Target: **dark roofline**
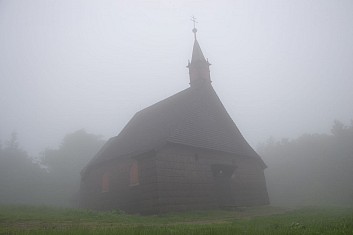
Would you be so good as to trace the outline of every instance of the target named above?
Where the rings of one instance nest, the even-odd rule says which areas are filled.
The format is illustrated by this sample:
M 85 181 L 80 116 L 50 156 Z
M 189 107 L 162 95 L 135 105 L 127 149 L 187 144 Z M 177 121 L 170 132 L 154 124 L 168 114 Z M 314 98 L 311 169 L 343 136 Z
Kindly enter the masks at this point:
M 187 145 L 182 143 L 167 141 L 167 144 L 170 144 L 178 146 L 183 146 L 188 147 L 192 149 L 199 149 L 212 152 L 215 153 L 222 153 L 231 155 L 235 157 L 239 157 L 247 159 L 250 158 L 259 161 L 264 170 L 265 169 L 267 168 L 267 166 L 262 159 L 257 153 L 258 152 L 254 151 L 256 155 L 255 156 L 251 156 L 242 154 L 238 154 L 233 152 L 224 151 L 216 149 L 204 147 L 195 146 L 191 145 Z M 163 146 L 165 146 L 164 144 Z
M 87 165 L 81 172 L 81 178 L 85 178 L 88 171 L 92 169 L 103 165 L 113 161 L 130 158 L 140 158 L 146 155 L 146 153 L 151 153 L 151 154 L 155 153 L 161 149 L 169 144 L 175 146 L 181 146 L 186 147 L 192 149 L 197 149 L 201 150 L 210 151 L 214 153 L 222 153 L 231 155 L 235 157 L 239 157 L 247 159 L 249 157 L 259 162 L 262 168 L 266 170 L 267 166 L 258 154 L 254 151 L 256 154 L 256 156 L 252 156 L 234 153 L 235 152 L 229 152 L 215 149 L 190 145 L 170 141 L 166 141 L 165 143 L 155 148 L 146 151 L 140 152 L 133 152 L 119 156 L 119 158 L 107 158 L 99 159 L 98 161 L 92 162 L 92 164 Z M 98 155 L 100 151 L 96 154 Z

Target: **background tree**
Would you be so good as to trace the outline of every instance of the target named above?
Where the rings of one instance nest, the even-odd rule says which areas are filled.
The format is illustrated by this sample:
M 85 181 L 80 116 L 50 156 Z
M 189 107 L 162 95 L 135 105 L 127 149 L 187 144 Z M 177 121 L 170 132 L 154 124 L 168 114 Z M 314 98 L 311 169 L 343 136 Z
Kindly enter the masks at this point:
M 0 148 L 0 204 L 29 204 L 46 205 L 63 206 L 67 207 L 71 206 L 75 206 L 75 193 L 78 193 L 80 182 L 80 172 L 92 157 L 96 154 L 104 142 L 99 135 L 90 134 L 83 130 L 79 130 L 65 136 L 59 148 L 55 149 L 46 149 L 43 153 L 39 163 L 34 163 L 33 161 L 24 150 L 20 148 L 17 138 L 17 134 L 13 133 L 8 141 L 6 141 L 4 146 Z
M 77 198 L 77 194 L 79 190 L 80 180 L 80 172 L 94 155 L 95 155 L 102 146 L 104 142 L 101 137 L 101 136 L 88 133 L 84 130 L 78 130 L 65 136 L 62 141 L 61 145 L 56 149 L 46 149 L 43 154 L 41 163 L 46 166 L 48 171 L 47 185 L 46 188 L 51 189 L 47 192 L 48 196 L 51 200 L 49 204 L 53 204 L 63 206 L 71 206 L 75 205 Z
M 40 187 L 41 189 L 41 183 L 44 178 L 46 172 L 37 164 L 35 164 L 25 151 L 20 148 L 18 142 L 16 133 L 12 133 L 11 137 L 6 143 L 4 147 L 0 149 L 0 204 L 38 204 L 41 200 Z
M 290 141 L 284 140 L 276 142 L 272 141 L 260 147 L 259 152 L 269 168 L 265 171 L 271 203 L 275 205 L 287 206 L 314 205 L 330 204 L 333 205 L 348 205 L 353 206 L 353 188 L 352 184 L 353 176 L 353 121 L 351 126 L 346 126 L 339 121 L 335 121 L 332 130 L 332 134 L 306 134 L 296 139 Z

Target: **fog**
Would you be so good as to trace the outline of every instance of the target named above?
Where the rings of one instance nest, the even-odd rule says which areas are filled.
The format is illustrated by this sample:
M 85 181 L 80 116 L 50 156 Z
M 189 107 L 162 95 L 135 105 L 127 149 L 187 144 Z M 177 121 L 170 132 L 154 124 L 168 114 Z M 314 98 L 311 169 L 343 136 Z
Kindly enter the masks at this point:
M 205 55 L 212 64 L 210 69 L 214 87 L 228 111 L 248 141 L 254 146 L 272 136 L 277 139 L 297 137 L 306 132 L 328 133 L 334 118 L 346 123 L 353 117 L 352 66 L 353 54 L 352 1 L 248 1 L 45 1 L 13 1 L 1 0 L 0 5 L 0 65 L 1 123 L 0 140 L 5 141 L 13 131 L 17 132 L 20 143 L 34 155 L 49 145 L 55 147 L 66 133 L 82 128 L 109 137 L 116 135 L 135 112 L 183 89 L 188 87 L 188 71 L 185 67 L 190 58 L 193 41 L 191 16 L 196 15 L 199 41 Z
M 352 169 L 353 165 L 353 121 L 349 127 L 338 121 L 335 121 L 331 130 L 331 134 L 305 134 L 294 140 L 283 139 L 279 141 L 270 140 L 259 148 L 259 152 L 269 167 L 265 171 L 267 186 L 272 205 L 291 207 L 306 206 L 353 206 L 353 189 L 352 185 L 353 173 Z
M 191 16 L 197 17 L 198 39 L 204 54 L 210 62 L 212 84 L 227 110 L 248 142 L 256 149 L 271 138 L 279 141 L 283 138 L 294 141 L 306 133 L 312 134 L 316 133 L 330 135 L 334 120 L 339 120 L 348 125 L 353 117 L 353 65 L 353 2 L 349 0 L 321 0 L 305 1 L 273 0 L 261 1 L 257 0 L 217 1 L 200 0 L 100 1 L 76 0 L 48 1 L 0 0 L 0 141 L 4 147 L 11 138 L 11 133 L 16 132 L 19 146 L 32 157 L 44 156 L 45 149 L 58 149 L 66 135 L 80 129 L 84 129 L 105 139 L 117 135 L 136 112 L 189 86 L 189 75 L 186 66 L 191 56 L 193 41 Z M 266 171 L 270 172 L 276 158 L 265 158 L 269 167 Z

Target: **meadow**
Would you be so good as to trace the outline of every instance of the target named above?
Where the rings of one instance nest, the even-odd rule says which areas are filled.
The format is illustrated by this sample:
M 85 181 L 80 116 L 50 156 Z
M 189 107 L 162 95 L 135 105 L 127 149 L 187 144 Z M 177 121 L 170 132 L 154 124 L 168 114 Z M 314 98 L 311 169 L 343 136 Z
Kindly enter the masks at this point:
M 231 211 L 208 211 L 175 213 L 150 216 L 128 215 L 120 211 L 98 212 L 86 210 L 45 207 L 21 206 L 0 206 L 0 235 L 10 234 L 29 235 L 44 235 L 69 234 L 73 235 L 84 234 L 102 234 L 106 235 L 113 234 L 155 234 L 159 235 L 178 234 L 202 235 L 252 234 L 315 234 L 322 235 L 345 234 L 353 234 L 353 208 L 327 208 L 309 207 L 292 210 L 271 207 L 241 208 Z

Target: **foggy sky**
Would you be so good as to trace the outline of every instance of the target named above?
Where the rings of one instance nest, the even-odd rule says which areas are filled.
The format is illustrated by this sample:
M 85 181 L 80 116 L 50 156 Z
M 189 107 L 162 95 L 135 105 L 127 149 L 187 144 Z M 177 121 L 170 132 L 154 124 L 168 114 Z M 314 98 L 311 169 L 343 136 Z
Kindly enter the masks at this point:
M 191 56 L 193 41 L 191 15 L 198 19 L 198 40 L 205 56 L 210 60 L 212 84 L 229 113 L 244 136 L 253 147 L 269 138 L 294 138 L 304 133 L 328 133 L 335 118 L 347 123 L 353 118 L 353 26 L 353 0 L 265 0 L 221 0 L 217 1 L 195 0 L 106 1 L 70 0 L 0 0 L 0 139 L 3 144 L 14 130 L 18 133 L 20 144 L 33 155 L 47 147 L 56 147 L 65 134 L 81 128 L 96 134 L 101 134 L 106 138 L 117 135 L 124 126 L 137 111 L 188 87 L 189 78 L 186 65 Z

